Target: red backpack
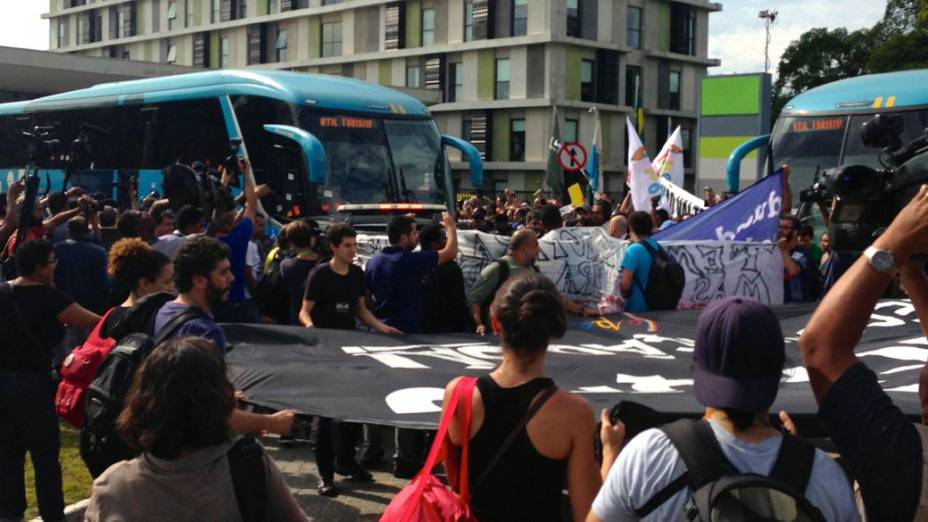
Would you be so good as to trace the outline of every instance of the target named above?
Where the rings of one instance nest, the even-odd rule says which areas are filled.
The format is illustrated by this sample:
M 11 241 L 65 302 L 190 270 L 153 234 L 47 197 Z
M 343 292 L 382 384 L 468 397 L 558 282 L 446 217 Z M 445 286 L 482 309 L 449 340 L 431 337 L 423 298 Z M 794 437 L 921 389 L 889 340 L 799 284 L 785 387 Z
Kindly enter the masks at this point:
M 477 379 L 472 377 L 462 377 L 458 382 L 442 418 L 425 465 L 409 485 L 402 489 L 391 502 L 381 517 L 379 522 L 477 522 L 469 508 L 468 458 L 469 442 L 468 437 L 472 408 L 472 395 Z M 460 408 L 462 416 L 463 443 L 459 460 L 446 473 L 451 483 L 460 489 L 460 496 L 443 484 L 432 474 L 432 470 L 452 448 L 450 440 L 446 438 L 451 419 Z M 454 458 L 449 463 L 454 464 Z
M 61 381 L 58 386 L 55 399 L 55 406 L 57 414 L 73 426 L 79 428 L 83 420 L 85 408 L 84 393 L 93 380 L 97 369 L 115 345 L 115 339 L 109 337 L 105 338 L 100 338 L 100 330 L 115 307 L 109 310 L 101 319 L 83 344 L 77 347 L 65 358 L 60 369 Z

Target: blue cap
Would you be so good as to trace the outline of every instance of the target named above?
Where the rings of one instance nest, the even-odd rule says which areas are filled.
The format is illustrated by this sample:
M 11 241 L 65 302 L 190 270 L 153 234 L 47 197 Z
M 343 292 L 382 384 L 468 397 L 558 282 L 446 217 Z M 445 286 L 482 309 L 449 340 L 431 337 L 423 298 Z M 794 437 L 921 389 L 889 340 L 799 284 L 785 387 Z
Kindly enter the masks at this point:
M 695 398 L 704 406 L 716 408 L 727 408 L 745 411 L 761 411 L 769 408 L 775 400 L 785 360 L 784 340 L 778 319 L 770 308 L 756 301 L 742 297 L 731 297 L 712 303 L 703 311 L 698 320 L 695 344 L 693 373 Z

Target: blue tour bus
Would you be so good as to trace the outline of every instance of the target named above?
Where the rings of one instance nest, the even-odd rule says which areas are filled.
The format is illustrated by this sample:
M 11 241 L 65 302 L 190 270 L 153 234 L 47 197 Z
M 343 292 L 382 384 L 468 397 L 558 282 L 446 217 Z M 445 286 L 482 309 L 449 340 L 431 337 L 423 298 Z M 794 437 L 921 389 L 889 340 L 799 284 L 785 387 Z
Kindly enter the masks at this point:
M 63 165 L 70 156 L 70 184 L 119 198 L 120 181 L 132 176 L 138 180 L 140 196 L 161 190 L 161 169 L 177 161 L 188 165 L 197 160 L 217 167 L 239 141 L 238 154 L 249 156 L 257 182 L 269 184 L 275 194 L 262 200 L 263 207 L 274 220 L 341 214 L 376 214 L 400 211 L 427 215 L 454 208 L 452 176 L 445 146 L 459 149 L 469 163 L 471 184 L 482 186 L 482 164 L 478 151 L 466 141 L 441 134 L 426 107 L 415 98 L 385 87 L 342 77 L 278 71 L 246 70 L 222 70 L 104 84 L 29 101 L 0 104 L 0 189 L 6 190 L 9 184 L 22 176 L 29 162 L 26 133 L 38 127 L 52 128 L 45 139 L 59 141 L 61 146 L 48 148 L 49 160 L 39 172 L 43 191 L 61 189 L 65 175 Z M 78 156 L 70 145 L 76 139 L 84 144 Z
M 768 168 L 788 164 L 791 169 L 791 186 L 794 204 L 799 204 L 798 192 L 810 186 L 817 171 L 839 166 L 862 165 L 877 169 L 882 168 L 880 161 L 881 149 L 866 146 L 862 141 L 862 125 L 876 114 L 899 114 L 903 123 L 901 142 L 907 143 L 923 135 L 928 127 L 928 90 L 924 87 L 928 81 L 928 69 L 921 69 L 863 76 L 837 81 L 814 88 L 797 96 L 788 102 L 775 123 L 771 134 L 758 137 L 739 146 L 732 152 L 727 165 L 727 177 L 730 191 L 738 191 L 740 160 L 755 148 L 768 148 Z

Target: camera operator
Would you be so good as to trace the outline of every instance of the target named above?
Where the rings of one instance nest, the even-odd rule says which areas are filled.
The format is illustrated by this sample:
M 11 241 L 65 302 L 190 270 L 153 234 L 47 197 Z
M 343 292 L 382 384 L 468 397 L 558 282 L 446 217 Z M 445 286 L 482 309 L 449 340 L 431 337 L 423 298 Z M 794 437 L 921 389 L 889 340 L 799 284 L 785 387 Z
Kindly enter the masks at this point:
M 815 311 L 800 339 L 800 347 L 812 390 L 819 405 L 818 417 L 859 481 L 868 520 L 925 520 L 928 498 L 925 494 L 928 478 L 923 472 L 928 439 L 928 429 L 923 425 L 914 425 L 883 390 L 876 374 L 853 352 L 878 301 L 898 272 L 919 317 L 923 331 L 928 330 L 928 281 L 922 263 L 912 259 L 913 255 L 926 253 L 928 242 L 928 186 L 922 185 L 917 194 L 891 224 L 838 280 Z M 922 368 L 919 385 L 923 424 L 928 418 L 928 368 Z

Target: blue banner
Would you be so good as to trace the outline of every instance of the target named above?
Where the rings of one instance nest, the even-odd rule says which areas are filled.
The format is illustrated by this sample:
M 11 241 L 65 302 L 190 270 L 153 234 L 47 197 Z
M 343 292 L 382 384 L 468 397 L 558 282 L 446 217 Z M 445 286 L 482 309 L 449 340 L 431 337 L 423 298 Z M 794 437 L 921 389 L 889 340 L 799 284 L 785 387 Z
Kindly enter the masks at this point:
M 777 172 L 761 180 L 737 195 L 687 220 L 672 226 L 654 235 L 653 240 L 715 240 L 763 242 L 776 240 L 782 204 L 782 194 L 781 171 Z

